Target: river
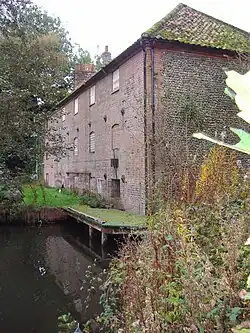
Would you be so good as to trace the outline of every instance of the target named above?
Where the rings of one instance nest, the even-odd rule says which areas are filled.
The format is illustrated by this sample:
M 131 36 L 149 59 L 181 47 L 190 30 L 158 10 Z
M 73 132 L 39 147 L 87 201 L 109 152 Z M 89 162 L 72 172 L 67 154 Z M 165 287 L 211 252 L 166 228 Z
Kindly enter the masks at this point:
M 58 324 L 57 317 L 64 313 L 71 312 L 75 319 L 82 322 L 100 313 L 98 279 L 108 262 L 107 254 L 93 245 L 89 252 L 86 230 L 81 226 L 75 224 L 69 225 L 65 224 L 42 227 L 0 227 L 0 333 L 6 332 L 15 333 L 19 332 L 54 333 L 58 332 L 57 326 Z M 97 254 L 97 260 L 92 256 L 95 250 Z M 95 276 L 95 282 L 89 282 Z

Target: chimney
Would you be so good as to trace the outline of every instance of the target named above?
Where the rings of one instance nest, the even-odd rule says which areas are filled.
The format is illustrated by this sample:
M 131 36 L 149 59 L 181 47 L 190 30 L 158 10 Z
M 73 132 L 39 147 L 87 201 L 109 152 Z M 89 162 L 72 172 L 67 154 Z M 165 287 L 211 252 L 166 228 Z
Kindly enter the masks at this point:
M 94 64 L 76 64 L 75 66 L 74 85 L 74 89 L 78 88 L 81 85 L 90 79 L 95 73 L 95 71 Z
M 108 46 L 105 46 L 105 50 L 102 54 L 101 56 L 103 63 L 104 67 L 105 66 L 110 62 L 111 62 L 112 58 L 111 59 L 111 54 L 108 50 Z

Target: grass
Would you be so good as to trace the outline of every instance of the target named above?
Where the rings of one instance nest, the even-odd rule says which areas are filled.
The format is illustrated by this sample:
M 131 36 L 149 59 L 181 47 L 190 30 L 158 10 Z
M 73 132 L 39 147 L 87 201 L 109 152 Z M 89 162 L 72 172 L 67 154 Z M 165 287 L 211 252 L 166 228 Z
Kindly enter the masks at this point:
M 35 202 L 34 199 L 34 193 L 29 185 L 25 185 L 23 188 L 24 198 L 24 203 L 27 205 L 33 205 L 36 207 L 66 207 L 79 204 L 81 200 L 82 199 L 78 196 L 74 195 L 69 191 L 67 190 L 63 190 L 60 194 L 57 189 L 51 188 L 43 187 L 43 189 L 39 186 L 34 186 L 32 187 L 36 190 L 37 198 Z M 43 195 L 43 190 L 45 195 L 45 202 Z
M 80 205 L 82 204 L 78 205 L 75 205 L 71 207 L 75 209 L 75 210 L 100 219 L 104 222 L 107 222 L 104 224 L 111 226 L 145 226 L 146 224 L 146 217 L 144 216 L 139 216 L 132 213 L 127 212 L 114 209 L 108 209 L 92 208 L 86 205 Z
M 24 198 L 24 203 L 27 205 L 32 205 L 38 208 L 41 207 L 59 207 L 63 208 L 70 207 L 78 211 L 99 219 L 105 222 L 105 226 L 146 226 L 146 216 L 139 216 L 132 213 L 127 212 L 114 209 L 108 209 L 92 208 L 86 205 L 81 204 L 81 197 L 73 194 L 69 190 L 65 189 L 60 193 L 54 188 L 43 187 L 43 191 L 39 185 L 33 185 L 33 189 L 36 190 L 37 197 L 35 202 L 34 193 L 29 185 L 25 185 L 23 188 Z M 43 193 L 44 191 L 45 197 L 45 201 Z

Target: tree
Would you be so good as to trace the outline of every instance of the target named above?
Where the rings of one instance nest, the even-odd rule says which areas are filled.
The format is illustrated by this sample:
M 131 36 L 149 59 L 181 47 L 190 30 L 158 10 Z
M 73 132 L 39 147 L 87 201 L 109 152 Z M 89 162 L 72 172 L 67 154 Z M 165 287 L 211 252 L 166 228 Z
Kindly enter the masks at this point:
M 103 67 L 104 67 L 102 59 L 102 56 L 98 54 L 98 55 L 95 56 L 95 67 L 96 71 L 102 70 L 100 69 Z
M 34 166 L 44 153 L 44 137 L 48 134 L 45 124 L 53 114 L 56 103 L 66 96 L 72 85 L 72 79 L 70 75 L 72 68 L 72 62 L 74 58 L 73 47 L 59 19 L 51 17 L 29 1 L 9 0 L 3 0 L 0 6 L 0 114 L 1 118 L 0 127 L 0 172 L 1 182 L 19 184 L 22 179 L 35 172 Z M 49 133 L 52 145 L 48 148 L 53 153 L 62 153 L 62 149 L 57 147 L 62 145 L 62 138 L 59 134 Z
M 79 44 L 75 44 L 77 51 L 75 52 L 74 61 L 75 63 L 82 64 L 89 64 L 93 63 L 93 59 L 92 61 L 91 56 L 89 52 L 89 51 L 83 49 Z

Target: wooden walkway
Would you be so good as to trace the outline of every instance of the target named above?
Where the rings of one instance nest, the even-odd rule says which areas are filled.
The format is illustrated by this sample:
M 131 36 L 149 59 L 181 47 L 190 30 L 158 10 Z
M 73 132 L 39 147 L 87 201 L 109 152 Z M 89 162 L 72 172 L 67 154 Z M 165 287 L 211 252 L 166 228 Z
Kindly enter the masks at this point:
M 139 225 L 132 225 L 124 223 L 121 224 L 118 220 L 117 223 L 112 222 L 112 223 L 105 221 L 103 221 L 99 218 L 94 217 L 69 207 L 65 208 L 62 209 L 70 216 L 75 219 L 79 223 L 83 223 L 89 227 L 89 236 L 91 239 L 93 229 L 97 230 L 97 231 L 101 232 L 101 245 L 104 245 L 107 239 L 107 234 L 129 234 L 137 232 L 142 232 L 146 230 L 147 228 L 143 226 Z

